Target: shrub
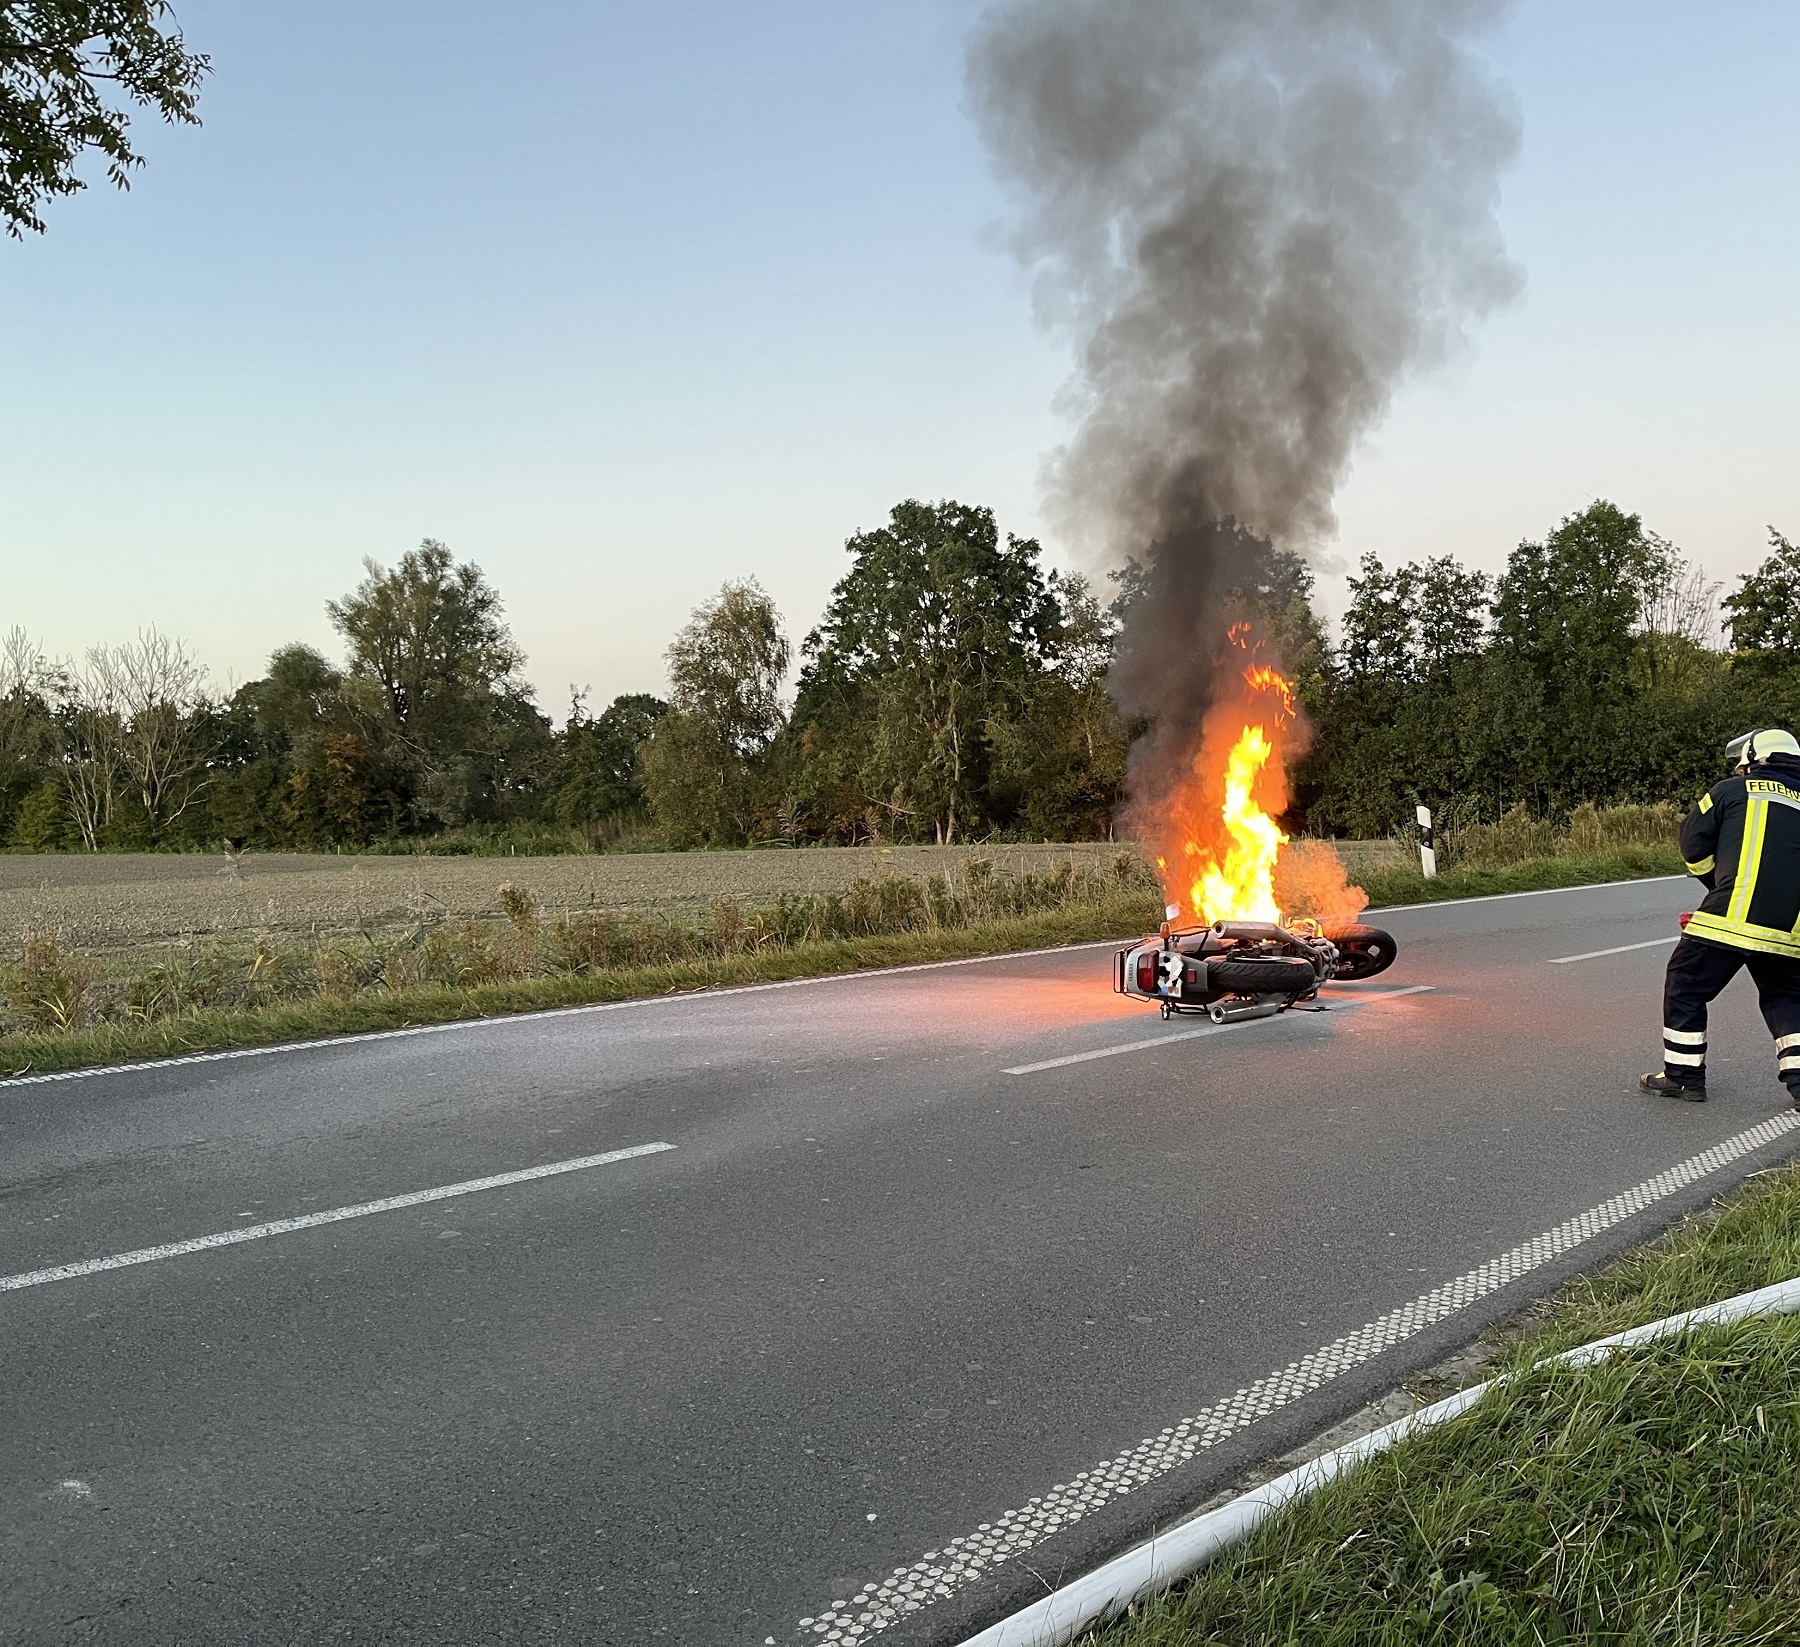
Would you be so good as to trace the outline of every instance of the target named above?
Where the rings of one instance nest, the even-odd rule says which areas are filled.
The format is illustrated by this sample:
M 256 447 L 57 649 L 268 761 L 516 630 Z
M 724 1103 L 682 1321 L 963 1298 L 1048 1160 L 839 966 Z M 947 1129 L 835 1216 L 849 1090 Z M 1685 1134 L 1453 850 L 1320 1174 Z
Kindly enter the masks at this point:
M 1441 868 L 1500 869 L 1532 859 L 1559 857 L 1618 858 L 1635 867 L 1652 867 L 1654 859 L 1643 855 L 1673 848 L 1683 812 L 1669 803 L 1639 804 L 1599 807 L 1587 802 L 1571 811 L 1566 824 L 1533 815 L 1524 805 L 1515 806 L 1494 822 L 1475 821 L 1468 810 L 1452 804 L 1440 809 L 1436 833 Z
M 312 959 L 319 993 L 329 998 L 342 1000 L 352 998 L 358 993 L 363 981 L 362 970 L 357 964 L 356 957 L 340 946 L 319 950 Z
M 26 795 L 19 808 L 10 837 L 13 846 L 33 851 L 51 851 L 79 844 L 68 810 L 66 790 L 61 779 L 51 778 L 39 784 Z
M 535 899 L 528 889 L 509 882 L 499 886 L 498 897 L 502 911 L 514 927 L 517 934 L 522 938 L 534 940 L 538 929 L 539 921 Z
M 35 1030 L 70 1030 L 81 1027 L 89 1017 L 90 993 L 95 974 L 90 964 L 64 953 L 54 934 L 33 931 L 25 934 L 22 957 L 8 982 L 8 1000 L 14 1012 Z
M 610 915 L 591 911 L 558 919 L 551 930 L 546 947 L 546 961 L 553 971 L 584 976 L 604 970 L 615 962 L 622 949 L 618 924 Z

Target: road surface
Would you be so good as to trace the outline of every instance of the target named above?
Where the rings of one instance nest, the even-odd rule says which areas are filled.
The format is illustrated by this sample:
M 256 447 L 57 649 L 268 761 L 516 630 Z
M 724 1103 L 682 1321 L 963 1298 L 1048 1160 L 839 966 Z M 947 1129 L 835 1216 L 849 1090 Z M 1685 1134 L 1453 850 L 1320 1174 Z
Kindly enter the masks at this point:
M 695 1643 L 952 1643 L 1208 1496 L 1250 1463 L 1294 1445 L 1500 1318 L 1796 1149 L 1749 986 L 1735 986 L 1717 1012 L 1710 1104 L 1646 1100 L 1633 1084 L 1656 1059 L 1660 972 L 1689 883 L 1661 881 L 1392 912 L 1402 958 L 1372 984 L 1333 991 L 1332 1010 L 1215 1030 L 1112 995 L 1107 950 L 1094 947 L 549 1015 L 0 1087 L 0 1639 L 37 1642 Z

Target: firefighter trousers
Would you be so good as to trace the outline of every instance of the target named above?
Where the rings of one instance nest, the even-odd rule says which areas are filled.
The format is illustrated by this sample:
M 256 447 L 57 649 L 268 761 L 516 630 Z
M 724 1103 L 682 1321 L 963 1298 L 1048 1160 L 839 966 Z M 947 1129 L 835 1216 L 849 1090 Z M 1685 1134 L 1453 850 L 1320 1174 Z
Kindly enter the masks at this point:
M 1704 1086 L 1708 1004 L 1719 995 L 1741 967 L 1747 967 L 1758 989 L 1761 1012 L 1775 1040 L 1779 1077 L 1800 1104 L 1800 961 L 1716 944 L 1683 935 L 1670 958 L 1664 985 L 1664 1072 L 1687 1086 Z

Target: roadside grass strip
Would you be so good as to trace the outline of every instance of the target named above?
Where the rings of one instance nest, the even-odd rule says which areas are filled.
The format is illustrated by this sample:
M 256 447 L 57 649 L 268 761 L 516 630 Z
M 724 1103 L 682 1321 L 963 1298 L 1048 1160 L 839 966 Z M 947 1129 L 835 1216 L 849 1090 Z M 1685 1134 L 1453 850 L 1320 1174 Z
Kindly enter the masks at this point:
M 1550 1264 L 1624 1221 L 1800 1128 L 1800 1116 L 1788 1111 L 1736 1135 L 1523 1243 L 1343 1336 L 994 1518 L 798 1622 L 793 1639 L 837 1644 L 862 1641 L 960 1590 L 1116 1500 L 1186 1464 L 1192 1459 L 1478 1301 Z M 1264 1637 L 1253 1631 L 1217 1638 L 1234 1642 L 1304 1640 L 1411 1641 L 1414 1636 Z M 1710 1290 L 1697 1304 L 1747 1288 L 1728 1286 Z M 1794 1252 L 1795 1266 L 1775 1279 L 1800 1270 L 1800 1252 Z M 1674 1312 L 1665 1308 L 1639 1320 Z
M 1370 898 L 1369 914 L 1439 902 L 1455 903 L 1648 879 L 1685 879 L 1685 867 L 1673 845 L 1665 847 L 1628 849 L 1617 854 L 1541 856 L 1498 868 L 1451 867 L 1427 879 L 1416 866 L 1405 870 L 1378 868 L 1358 872 L 1355 878 Z
M 366 1202 L 235 1228 L 175 1242 L 0 1277 L 0 1294 L 297 1232 L 491 1190 L 592 1169 L 675 1149 L 672 1143 L 660 1141 L 405 1193 Z
M 808 943 L 746 954 L 580 974 L 519 979 L 465 988 L 423 987 L 339 1000 L 317 999 L 255 1009 L 198 1011 L 162 1021 L 108 1023 L 75 1032 L 21 1034 L 0 1038 L 0 1088 L 91 1076 L 153 1064 L 174 1065 L 445 1031 L 503 1021 L 549 1018 L 675 999 L 801 986 L 1118 943 L 1141 931 L 1140 913 L 1127 904 L 1068 910 L 965 928 Z
M 1104 900 L 958 927 L 776 945 L 750 952 L 465 985 L 416 985 L 367 991 L 343 998 L 323 995 L 252 1006 L 196 1008 L 153 1020 L 127 1016 L 72 1029 L 19 1030 L 0 1035 L 0 1087 L 95 1074 L 152 1061 L 172 1065 L 220 1057 L 294 1051 L 311 1044 L 435 1032 L 472 1023 L 596 1009 L 662 997 L 781 985 L 1032 953 L 1039 949 L 1126 941 L 1154 929 L 1157 906 L 1126 889 Z M 1656 854 L 1648 858 L 1550 858 L 1498 870 L 1447 871 L 1430 882 L 1415 873 L 1362 876 L 1376 915 L 1393 909 L 1578 890 L 1661 876 L 1668 865 Z
M 947 931 L 816 943 L 742 956 L 572 976 L 526 979 L 465 989 L 415 989 L 345 1000 L 316 1000 L 260 1009 L 198 1012 L 154 1023 L 111 1023 L 76 1032 L 10 1036 L 0 1040 L 0 1089 L 248 1057 L 254 1057 L 662 1004 L 694 1005 L 702 999 L 930 970 L 1121 943 L 1140 931 L 1129 910 L 1100 908 Z
M 1723 1208 L 1569 1288 L 1538 1315 L 1497 1364 L 1502 1375 L 1457 1397 L 1469 1410 L 1430 1428 L 1402 1419 L 1403 1437 L 1284 1506 L 1180 1589 L 1133 1605 L 1119 1622 L 1079 1638 L 1090 1647 L 1210 1647 L 1216 1643 L 1426 1644 L 1545 1643 L 1786 1643 L 1800 1638 L 1800 1316 L 1739 1313 L 1794 1308 L 1800 1270 L 1800 1168 L 1761 1173 Z M 1644 1342 L 1647 1320 L 1676 1329 Z M 1048 1641 L 1019 1631 L 1008 1642 Z

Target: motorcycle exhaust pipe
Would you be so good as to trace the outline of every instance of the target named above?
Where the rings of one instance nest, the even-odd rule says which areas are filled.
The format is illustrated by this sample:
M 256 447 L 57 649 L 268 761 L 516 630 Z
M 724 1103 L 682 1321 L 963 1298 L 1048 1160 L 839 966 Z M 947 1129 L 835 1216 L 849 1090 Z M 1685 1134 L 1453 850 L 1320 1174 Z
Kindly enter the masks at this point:
M 1282 1011 L 1285 1003 L 1281 998 L 1228 1007 L 1224 1002 L 1216 1002 L 1208 1008 L 1208 1016 L 1214 1024 L 1223 1024 L 1246 1021 L 1275 1015 Z
M 1219 936 L 1236 939 L 1257 941 L 1278 940 L 1291 940 L 1292 935 L 1275 923 L 1221 920 L 1214 923 L 1212 930 Z

